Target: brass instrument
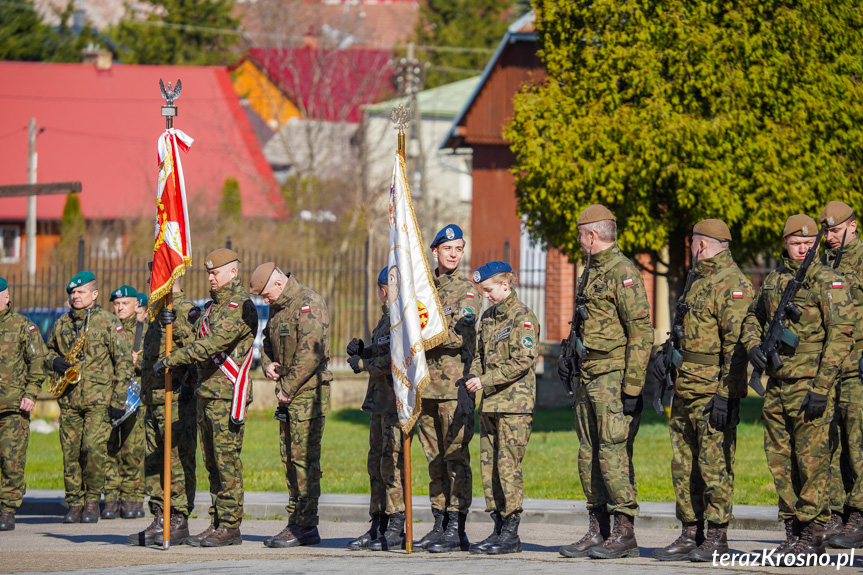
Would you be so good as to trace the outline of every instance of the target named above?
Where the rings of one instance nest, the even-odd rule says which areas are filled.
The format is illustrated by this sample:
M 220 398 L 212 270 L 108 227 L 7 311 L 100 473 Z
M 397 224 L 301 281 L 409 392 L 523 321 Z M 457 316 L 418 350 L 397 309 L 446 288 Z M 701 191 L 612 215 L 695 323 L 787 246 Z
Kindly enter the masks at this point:
M 53 373 L 51 382 L 47 391 L 54 397 L 59 398 L 64 395 L 70 385 L 75 385 L 80 382 L 82 375 L 77 365 L 80 361 L 78 357 L 83 349 L 86 342 L 86 337 L 89 330 L 89 311 L 84 331 L 75 341 L 63 359 L 71 365 L 65 372 L 63 376 Z

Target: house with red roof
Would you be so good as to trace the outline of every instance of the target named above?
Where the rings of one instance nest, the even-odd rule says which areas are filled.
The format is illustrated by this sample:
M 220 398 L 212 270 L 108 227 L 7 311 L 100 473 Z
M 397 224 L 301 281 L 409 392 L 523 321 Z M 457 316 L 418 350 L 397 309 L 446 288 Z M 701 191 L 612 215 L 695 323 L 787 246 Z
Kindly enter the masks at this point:
M 154 218 L 158 168 L 156 141 L 165 128 L 158 80 L 182 82 L 182 94 L 176 102 L 178 113 L 174 126 L 195 139 L 190 152 L 182 157 L 190 216 L 195 217 L 215 219 L 225 179 L 234 178 L 239 182 L 243 219 L 281 219 L 288 216 L 287 208 L 247 116 L 234 89 L 226 67 L 112 65 L 108 70 L 85 64 L 0 62 L 0 102 L 0 185 L 27 183 L 29 119 L 35 118 L 37 126 L 37 182 L 81 181 L 80 207 L 86 220 L 106 223 Z M 13 264 L 24 261 L 24 228 L 28 198 L 0 198 L 0 237 L 4 238 L 0 263 Z M 37 200 L 39 266 L 45 263 L 42 256 L 59 240 L 59 226 L 66 198 L 62 196 L 41 196 Z

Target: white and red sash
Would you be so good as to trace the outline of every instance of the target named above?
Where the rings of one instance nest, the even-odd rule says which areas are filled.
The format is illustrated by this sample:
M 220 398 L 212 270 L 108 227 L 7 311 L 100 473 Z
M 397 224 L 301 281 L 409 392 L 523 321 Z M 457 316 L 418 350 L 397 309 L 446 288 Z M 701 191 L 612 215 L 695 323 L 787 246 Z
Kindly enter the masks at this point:
M 240 367 L 228 353 L 221 352 L 212 356 L 213 361 L 233 385 L 233 395 L 230 416 L 231 421 L 236 424 L 243 424 L 246 414 L 247 394 L 249 382 L 248 378 L 253 354 L 251 348 Z M 212 305 L 206 307 L 202 317 L 200 332 L 200 336 L 207 336 L 210 332 L 208 318 Z

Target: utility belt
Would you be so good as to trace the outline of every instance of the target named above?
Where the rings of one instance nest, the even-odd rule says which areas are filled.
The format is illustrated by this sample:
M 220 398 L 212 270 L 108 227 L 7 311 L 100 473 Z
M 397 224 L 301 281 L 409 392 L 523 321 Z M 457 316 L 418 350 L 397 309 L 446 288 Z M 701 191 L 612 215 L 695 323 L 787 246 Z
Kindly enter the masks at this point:
M 719 366 L 721 363 L 719 354 L 711 354 L 697 353 L 684 350 L 681 350 L 680 353 L 684 362 L 686 362 L 709 366 Z
M 796 349 L 786 345 L 782 345 L 779 351 L 779 356 L 790 357 L 800 353 L 817 353 L 823 351 L 824 342 L 823 340 L 819 342 L 803 343 L 798 344 Z
M 577 352 L 580 360 L 585 361 L 624 358 L 626 354 L 626 350 L 625 346 L 621 346 L 613 350 L 607 351 L 596 350 L 577 345 Z

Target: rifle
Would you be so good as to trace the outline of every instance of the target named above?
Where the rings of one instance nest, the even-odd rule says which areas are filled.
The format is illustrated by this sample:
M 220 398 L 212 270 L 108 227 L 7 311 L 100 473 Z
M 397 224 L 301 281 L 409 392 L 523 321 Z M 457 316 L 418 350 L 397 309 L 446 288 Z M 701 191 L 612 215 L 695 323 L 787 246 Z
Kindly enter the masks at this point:
M 769 366 L 775 373 L 783 364 L 779 352 L 783 343 L 795 349 L 799 346 L 799 336 L 795 334 L 785 327 L 788 318 L 793 322 L 799 321 L 803 313 L 794 303 L 794 298 L 804 282 L 805 276 L 819 248 L 820 241 L 827 226 L 822 225 L 813 245 L 808 251 L 796 274 L 788 283 L 785 288 L 778 307 L 771 321 L 759 346 L 762 352 L 767 358 Z M 753 371 L 748 385 L 760 396 L 764 396 L 765 392 L 760 380 L 763 370 L 753 365 Z
M 674 383 L 672 375 L 672 367 L 679 369 L 682 365 L 683 359 L 680 349 L 680 343 L 684 336 L 683 322 L 686 315 L 691 308 L 690 304 L 686 303 L 685 299 L 696 276 L 695 269 L 697 258 L 693 257 L 684 288 L 676 304 L 671 330 L 667 339 L 663 345 L 665 369 L 666 373 L 664 387 L 660 381 L 656 382 L 656 392 L 654 396 L 653 406 L 657 414 L 661 415 L 664 411 L 663 406 L 663 398 L 667 389 L 673 388 Z
M 833 269 L 836 270 L 840 264 L 842 256 L 844 251 L 847 234 L 847 226 L 843 233 L 842 242 L 836 253 L 836 257 L 833 263 Z
M 585 305 L 590 299 L 583 294 L 589 278 L 591 255 L 588 250 L 586 265 L 580 278 L 574 304 L 573 317 L 569 323 L 571 327 L 569 337 L 561 342 L 564 358 L 570 362 L 570 375 L 562 381 L 565 390 L 570 398 L 574 396 L 580 383 L 580 363 L 584 358 L 586 351 L 581 338 L 582 323 L 588 319 L 588 315 Z

